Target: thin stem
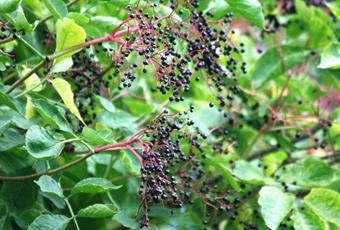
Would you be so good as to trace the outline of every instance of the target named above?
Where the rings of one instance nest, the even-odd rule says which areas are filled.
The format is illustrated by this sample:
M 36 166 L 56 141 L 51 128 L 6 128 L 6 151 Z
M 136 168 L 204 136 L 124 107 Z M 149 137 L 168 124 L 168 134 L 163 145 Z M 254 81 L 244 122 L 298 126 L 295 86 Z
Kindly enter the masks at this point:
M 32 69 L 22 77 L 20 78 L 15 82 L 11 86 L 7 91 L 6 89 L 6 93 L 10 93 L 11 92 L 23 82 L 27 79 L 33 74 L 39 70 L 40 68 L 46 64 L 46 60 L 43 60 L 39 63 Z
M 65 202 L 69 210 L 73 220 L 74 220 L 75 226 L 76 224 L 76 229 L 79 230 L 80 230 L 78 223 L 76 219 L 76 215 L 75 217 L 72 207 L 69 202 L 67 198 L 66 197 Z
M 15 96 L 14 97 L 14 98 L 18 98 L 25 95 L 30 92 L 37 88 L 41 85 L 46 82 L 52 73 L 51 72 L 47 74 L 44 79 L 39 82 L 39 83 L 32 87 L 28 89 L 27 89 L 19 94 Z
M 0 181 L 9 181 L 26 180 L 31 179 L 39 177 L 43 175 L 51 175 L 60 172 L 77 164 L 85 160 L 89 157 L 93 155 L 95 153 L 90 152 L 88 153 L 82 157 L 76 160 L 62 166 L 55 169 L 49 170 L 47 172 L 30 174 L 31 175 L 17 176 L 0 176 Z
M 119 207 L 112 197 L 109 191 L 106 192 L 106 193 L 109 199 L 114 206 L 119 210 L 121 209 Z
M 6 38 L 2 40 L 0 40 L 0 45 L 3 44 L 8 43 L 6 42 L 10 42 L 16 39 L 12 38 L 14 37 L 10 37 Z
M 30 49 L 42 59 L 42 60 L 45 59 L 45 56 L 41 53 L 35 48 L 24 39 L 22 37 L 18 36 L 17 35 L 18 40 L 19 40 Z

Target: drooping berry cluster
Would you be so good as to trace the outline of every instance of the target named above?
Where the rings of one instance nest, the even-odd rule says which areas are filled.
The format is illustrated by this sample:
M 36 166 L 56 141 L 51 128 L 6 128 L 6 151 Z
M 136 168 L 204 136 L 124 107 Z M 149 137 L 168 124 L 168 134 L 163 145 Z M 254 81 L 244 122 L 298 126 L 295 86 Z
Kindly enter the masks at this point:
M 241 204 L 253 195 L 253 189 L 241 185 L 241 191 L 237 191 L 228 184 L 223 181 L 222 176 L 215 172 L 210 171 L 205 167 L 210 158 L 206 154 L 210 149 L 207 135 L 203 134 L 197 127 L 194 127 L 195 123 L 188 117 L 190 113 L 186 112 L 175 114 L 170 114 L 166 111 L 154 119 L 146 128 L 138 138 L 139 147 L 134 149 L 135 155 L 140 155 L 141 167 L 141 174 L 139 192 L 139 206 L 140 228 L 145 228 L 149 226 L 150 220 L 149 213 L 152 207 L 156 205 L 165 206 L 173 210 L 182 208 L 185 204 L 197 206 L 198 209 L 203 209 L 203 225 L 209 224 L 214 225 L 218 224 L 221 218 L 228 218 L 232 221 L 236 219 L 240 212 Z M 210 218 L 213 214 L 215 218 Z

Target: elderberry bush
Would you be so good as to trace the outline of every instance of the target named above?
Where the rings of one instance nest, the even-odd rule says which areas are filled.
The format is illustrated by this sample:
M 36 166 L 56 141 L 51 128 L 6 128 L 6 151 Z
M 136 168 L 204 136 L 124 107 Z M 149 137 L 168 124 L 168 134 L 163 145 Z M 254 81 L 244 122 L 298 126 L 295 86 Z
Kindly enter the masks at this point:
M 0 229 L 77 229 L 250 229 L 292 229 L 323 230 L 340 228 L 339 149 L 340 141 L 339 26 L 339 5 L 337 1 L 179 0 L 111 0 L 73 1 L 61 0 L 27 1 L 7 0 L 0 3 Z

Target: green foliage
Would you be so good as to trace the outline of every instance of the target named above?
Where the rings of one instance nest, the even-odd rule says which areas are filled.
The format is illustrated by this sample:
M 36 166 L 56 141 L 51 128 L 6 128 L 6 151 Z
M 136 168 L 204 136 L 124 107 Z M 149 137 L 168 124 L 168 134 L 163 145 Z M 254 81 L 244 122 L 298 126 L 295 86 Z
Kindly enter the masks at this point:
M 72 0 L 0 0 L 0 229 L 58 230 L 127 229 L 233 229 L 263 229 L 334 230 L 340 228 L 340 101 L 340 44 L 340 6 L 338 1 L 328 1 L 322 4 L 311 0 L 268 1 L 262 0 L 94 0 L 90 1 Z
M 316 188 L 317 189 L 312 189 L 312 190 L 304 199 L 304 200 L 309 207 L 318 215 L 324 219 L 335 224 L 339 227 L 340 227 L 340 205 L 339 207 L 340 201 L 340 194 L 331 190 L 326 189 Z
M 42 215 L 36 218 L 33 222 L 28 228 L 28 230 L 37 230 L 41 229 L 50 230 L 54 229 L 58 230 L 62 230 L 66 229 L 67 226 L 70 220 L 70 219 L 65 216 L 61 215 L 56 215 L 44 214 L 46 215 Z
M 21 2 L 21 0 L 1 0 L 0 4 L 1 2 L 0 14 L 9 13 L 10 13 L 16 9 L 17 9 Z
M 226 0 L 229 5 L 230 5 L 230 9 L 231 11 L 236 13 L 245 18 L 252 23 L 257 26 L 261 28 L 265 27 L 264 26 L 264 16 L 262 11 L 262 7 L 259 1 L 257 0 Z
M 263 216 L 265 222 L 267 226 L 271 229 L 277 229 L 282 221 L 290 211 L 292 209 L 295 197 L 291 194 L 284 193 L 281 189 L 273 186 L 266 186 L 262 187 L 259 193 L 259 198 L 258 202 L 261 208 L 261 212 Z

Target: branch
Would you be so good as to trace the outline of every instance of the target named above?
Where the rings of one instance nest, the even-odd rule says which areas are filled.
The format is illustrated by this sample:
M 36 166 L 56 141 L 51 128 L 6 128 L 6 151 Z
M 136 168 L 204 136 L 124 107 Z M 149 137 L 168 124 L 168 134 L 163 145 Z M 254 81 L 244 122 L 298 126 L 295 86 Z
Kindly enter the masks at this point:
M 17 176 L 0 176 L 0 180 L 3 181 L 11 181 L 26 180 L 35 178 L 39 177 L 43 175 L 51 175 L 62 171 L 79 163 L 85 160 L 89 157 L 93 155 L 95 153 L 90 152 L 88 153 L 82 157 L 76 160 L 62 166 L 58 168 L 49 170 L 47 172 L 30 174 L 31 175 Z
M 141 165 L 143 164 L 143 160 L 135 150 L 135 149 L 130 146 L 130 144 L 141 141 L 138 139 L 131 139 L 136 135 L 132 135 L 127 141 L 101 146 L 96 147 L 93 152 L 89 152 L 85 155 L 80 158 L 62 166 L 58 168 L 52 169 L 45 172 L 40 173 L 36 173 L 28 175 L 20 176 L 0 176 L 0 181 L 11 181 L 26 180 L 35 178 L 39 177 L 43 175 L 51 175 L 60 172 L 77 164 L 80 163 L 88 158 L 93 155 L 107 150 L 116 150 L 127 149 L 131 151 L 140 161 Z M 141 132 L 137 132 L 138 134 Z
M 12 37 L 7 37 L 9 38 L 6 38 L 2 40 L 0 40 L 0 45 L 3 44 L 4 44 L 11 41 L 16 40 Z
M 249 160 L 253 160 L 254 159 L 262 156 L 268 153 L 274 152 L 280 148 L 279 146 L 273 146 L 271 147 L 270 147 L 263 149 L 257 151 L 248 158 Z M 303 135 L 302 137 L 296 138 L 291 141 L 292 144 L 295 144 L 306 139 L 310 138 L 310 136 L 308 135 Z M 318 125 L 313 128 L 312 127 L 311 133 L 315 133 L 320 130 L 323 126 L 322 125 Z

